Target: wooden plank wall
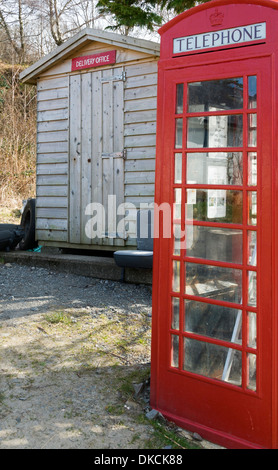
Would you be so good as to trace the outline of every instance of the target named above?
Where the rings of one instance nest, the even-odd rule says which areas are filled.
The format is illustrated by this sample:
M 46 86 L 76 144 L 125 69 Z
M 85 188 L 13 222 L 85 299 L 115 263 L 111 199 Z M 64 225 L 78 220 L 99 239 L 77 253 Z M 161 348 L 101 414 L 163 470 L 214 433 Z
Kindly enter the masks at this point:
M 127 158 L 125 162 L 125 202 L 130 202 L 139 208 L 141 203 L 149 204 L 153 202 L 154 198 L 155 166 L 156 136 L 157 63 L 155 60 L 151 62 L 140 63 L 126 67 L 126 71 L 127 77 L 125 85 L 124 101 L 125 119 L 124 131 L 125 141 L 125 148 L 127 152 Z M 125 245 L 133 246 L 136 242 L 136 223 L 134 219 L 134 214 L 131 214 L 131 219 L 129 223 L 130 236 Z
M 37 169 L 37 239 L 43 243 L 59 246 L 66 246 L 69 241 L 68 229 L 69 199 L 69 114 L 78 115 L 82 112 L 83 105 L 80 109 L 69 110 L 69 74 L 52 77 L 48 72 L 47 76 L 38 82 Z M 124 166 L 124 192 L 125 202 L 132 202 L 138 209 L 141 203 L 152 203 L 154 198 L 156 122 L 157 70 L 157 62 L 155 58 L 150 61 L 139 61 L 125 65 L 126 79 L 124 86 L 124 146 L 127 151 Z M 130 229 L 134 228 L 134 235 L 127 240 L 126 245 L 135 246 L 135 227 L 134 214 L 131 214 Z M 86 75 L 82 75 L 82 79 L 85 83 Z M 71 86 L 73 86 L 73 76 L 71 76 Z M 78 86 L 78 78 L 75 85 Z
M 69 108 L 68 110 L 69 76 L 61 76 L 63 77 L 43 79 L 38 82 L 37 91 L 37 182 L 36 209 L 36 235 L 38 240 L 45 240 L 68 242 L 68 126 Z

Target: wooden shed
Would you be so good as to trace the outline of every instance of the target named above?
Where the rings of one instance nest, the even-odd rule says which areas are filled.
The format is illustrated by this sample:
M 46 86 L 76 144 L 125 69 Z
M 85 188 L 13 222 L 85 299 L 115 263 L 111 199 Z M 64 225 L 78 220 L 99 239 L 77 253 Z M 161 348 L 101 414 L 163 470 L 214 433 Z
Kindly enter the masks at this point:
M 37 179 L 36 202 L 36 238 L 40 245 L 65 248 L 102 249 L 136 246 L 136 234 L 131 225 L 135 224 L 134 213 L 131 217 L 128 234 L 123 229 L 120 233 L 113 227 L 105 226 L 105 234 L 92 238 L 86 229 L 93 215 L 90 209 L 92 203 L 102 204 L 107 218 L 109 196 L 116 196 L 116 210 L 123 203 L 132 203 L 137 209 L 142 202 L 151 203 L 154 199 L 154 186 L 156 127 L 157 63 L 159 56 L 159 43 L 124 36 L 99 30 L 85 29 L 20 74 L 22 82 L 37 85 Z

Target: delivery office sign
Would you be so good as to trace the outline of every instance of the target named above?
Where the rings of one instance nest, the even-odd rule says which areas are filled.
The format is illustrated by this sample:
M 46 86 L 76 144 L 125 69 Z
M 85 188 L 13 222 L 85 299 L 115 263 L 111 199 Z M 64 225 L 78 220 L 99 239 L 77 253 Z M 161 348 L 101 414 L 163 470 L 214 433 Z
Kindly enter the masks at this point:
M 216 31 L 212 31 L 195 35 L 176 38 L 173 41 L 173 53 L 175 54 L 186 53 L 203 51 L 208 49 L 241 45 L 245 43 L 256 42 L 262 41 L 266 39 L 266 22 L 249 25 Z
M 92 55 L 83 56 L 72 59 L 72 65 L 71 70 L 74 71 L 80 70 L 88 68 L 92 68 L 106 65 L 115 64 L 116 60 L 116 50 L 111 50 L 113 51 L 107 51 L 105 52 Z

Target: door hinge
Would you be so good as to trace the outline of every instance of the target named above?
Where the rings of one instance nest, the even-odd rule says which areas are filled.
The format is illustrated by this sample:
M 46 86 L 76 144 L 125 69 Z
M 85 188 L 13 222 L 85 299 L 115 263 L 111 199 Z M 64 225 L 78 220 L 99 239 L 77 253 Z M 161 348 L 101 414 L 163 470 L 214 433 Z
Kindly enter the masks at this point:
M 109 157 L 116 158 L 121 158 L 126 159 L 127 157 L 127 149 L 123 149 L 123 151 L 119 152 L 106 153 L 102 153 L 102 158 L 111 158 Z
M 116 81 L 125 81 L 126 79 L 126 71 L 122 71 L 121 75 L 116 75 L 108 77 L 103 77 L 99 80 L 103 83 L 103 82 Z

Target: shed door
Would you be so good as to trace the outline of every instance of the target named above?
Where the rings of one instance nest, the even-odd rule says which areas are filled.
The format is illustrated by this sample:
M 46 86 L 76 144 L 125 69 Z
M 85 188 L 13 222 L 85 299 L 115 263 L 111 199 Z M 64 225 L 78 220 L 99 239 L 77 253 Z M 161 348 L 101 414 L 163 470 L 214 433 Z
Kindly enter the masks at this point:
M 161 135 L 162 159 L 157 162 L 160 202 L 168 201 L 174 204 L 172 223 L 173 240 L 159 238 L 159 268 L 154 280 L 154 288 L 159 294 L 155 305 L 154 334 L 156 387 L 153 405 L 166 414 L 195 429 L 204 434 L 207 429 L 212 429 L 220 436 L 231 436 L 261 445 L 271 446 L 271 252 L 271 68 L 268 59 L 247 60 L 167 72 L 164 87 L 165 121 Z M 164 170 L 170 165 L 171 171 Z
M 123 124 L 124 120 L 123 105 L 124 68 L 116 68 L 70 76 L 70 139 L 69 212 L 69 242 L 77 244 L 122 245 L 124 234 L 116 233 L 116 224 L 114 219 L 110 217 L 108 222 L 108 200 L 110 200 L 109 210 L 111 215 L 124 200 L 124 149 Z M 90 225 L 95 212 L 90 204 L 97 203 L 102 205 L 104 210 L 101 230 Z M 99 209 L 98 215 L 102 214 Z

